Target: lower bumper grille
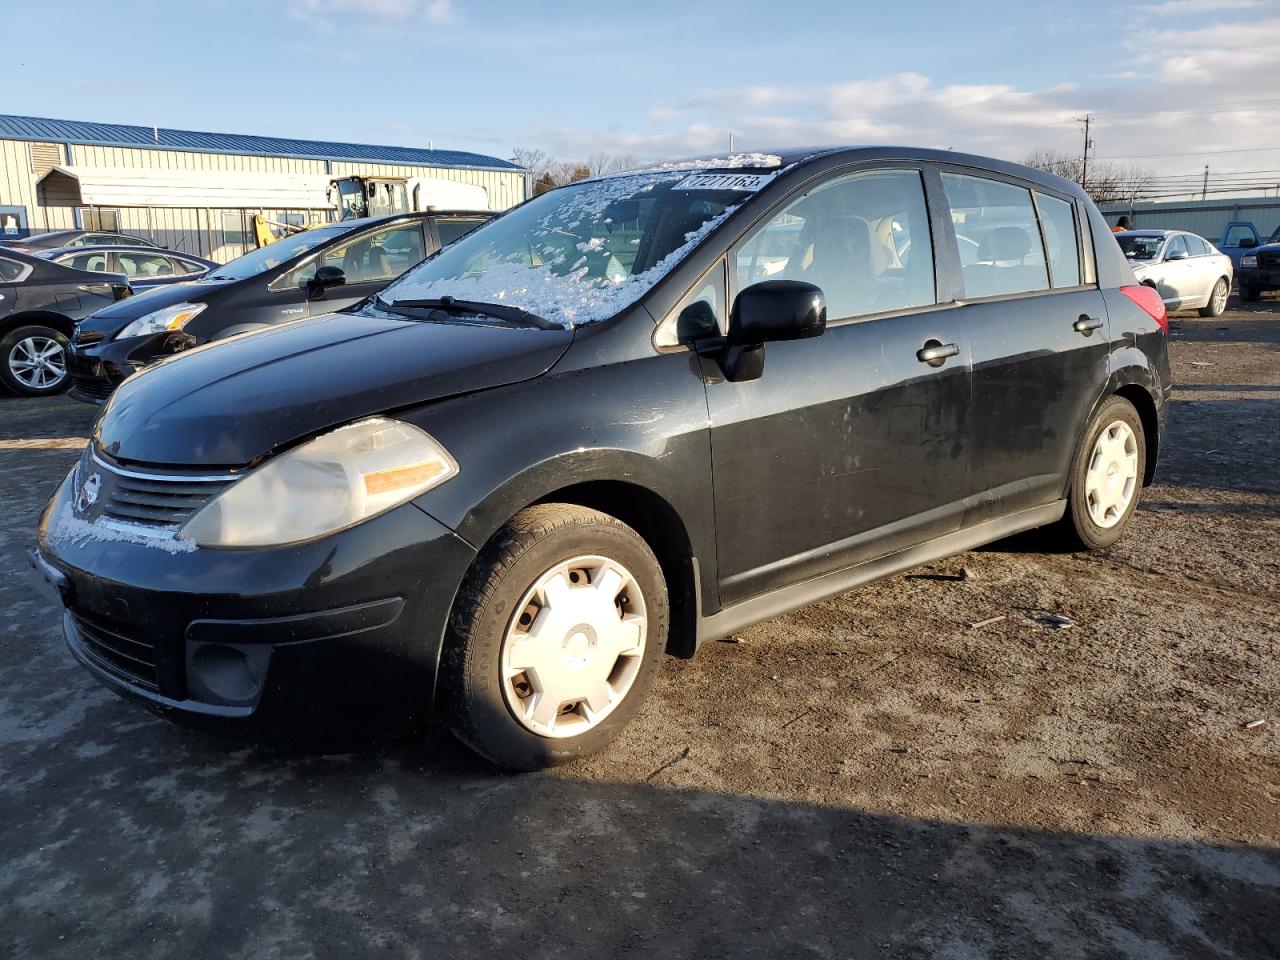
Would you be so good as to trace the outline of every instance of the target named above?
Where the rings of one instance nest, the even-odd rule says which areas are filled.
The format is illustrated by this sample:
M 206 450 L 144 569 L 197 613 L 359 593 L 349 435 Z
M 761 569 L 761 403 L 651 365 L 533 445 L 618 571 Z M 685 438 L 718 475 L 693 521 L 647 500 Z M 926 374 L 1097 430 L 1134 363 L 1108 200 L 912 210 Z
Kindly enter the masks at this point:
M 135 629 L 73 608 L 69 612 L 78 636 L 80 649 L 90 661 L 101 669 L 130 683 L 155 691 L 159 689 L 154 646 Z
M 93 399 L 104 400 L 108 398 L 113 391 L 114 385 L 104 378 L 96 378 L 73 376 L 73 386 L 77 392 Z
M 1262 268 L 1271 269 L 1280 268 L 1280 253 L 1265 252 L 1257 255 L 1258 266 Z

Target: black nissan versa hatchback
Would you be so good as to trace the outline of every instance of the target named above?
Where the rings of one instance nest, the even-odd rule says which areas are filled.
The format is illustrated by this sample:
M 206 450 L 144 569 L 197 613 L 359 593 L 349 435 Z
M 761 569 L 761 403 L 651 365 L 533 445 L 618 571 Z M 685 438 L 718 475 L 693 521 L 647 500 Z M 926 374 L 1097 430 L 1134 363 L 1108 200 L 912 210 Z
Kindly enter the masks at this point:
M 319 313 L 341 309 L 364 299 L 434 251 L 493 216 L 487 212 L 432 212 L 349 220 L 313 228 L 252 251 L 192 281 L 170 285 L 98 313 L 77 324 L 68 359 L 74 398 L 100 404 L 123 380 L 149 363 L 201 344 Z
M 1169 390 L 1164 305 L 1137 283 L 1103 219 L 1076 184 L 1020 166 L 946 152 L 890 148 L 846 148 L 673 164 L 573 184 L 532 199 L 440 252 L 361 305 L 175 356 L 127 381 L 101 412 L 88 449 L 43 512 L 32 564 L 61 599 L 69 649 L 100 680 L 168 710 L 242 717 L 307 693 L 341 714 L 352 691 L 408 686 L 478 752 L 509 768 L 537 768 L 598 750 L 634 716 L 666 653 L 690 657 L 701 642 L 898 571 L 1034 527 L 1050 526 L 1080 548 L 1103 549 L 1121 536 L 1154 469 Z

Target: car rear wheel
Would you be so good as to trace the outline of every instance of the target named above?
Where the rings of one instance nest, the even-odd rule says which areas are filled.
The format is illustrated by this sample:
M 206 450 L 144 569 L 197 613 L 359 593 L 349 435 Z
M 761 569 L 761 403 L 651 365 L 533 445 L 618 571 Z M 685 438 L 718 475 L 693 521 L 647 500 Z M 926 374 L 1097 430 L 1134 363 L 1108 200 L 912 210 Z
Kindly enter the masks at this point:
M 1060 537 L 1069 548 L 1100 551 L 1114 544 L 1127 529 L 1138 502 L 1145 473 L 1145 436 L 1140 417 L 1131 403 L 1120 396 L 1112 396 L 1104 404 L 1092 421 L 1073 464 L 1067 510 L 1059 526 Z
M 543 504 L 523 510 L 490 541 L 477 557 L 456 601 L 442 663 L 443 694 L 453 732 L 466 744 L 501 767 L 519 770 L 535 770 L 596 752 L 613 739 L 632 718 L 654 682 L 665 647 L 668 624 L 667 591 L 661 568 L 651 549 L 635 531 L 614 517 L 571 504 Z
M 1208 304 L 1199 310 L 1199 314 L 1203 317 L 1216 317 L 1222 315 L 1225 311 L 1230 290 L 1226 278 L 1219 278 L 1215 284 L 1210 296 Z
M 37 396 L 59 393 L 69 385 L 66 354 L 69 339 L 56 329 L 42 325 L 29 325 L 16 328 L 0 339 L 0 380 L 12 391 L 20 395 Z

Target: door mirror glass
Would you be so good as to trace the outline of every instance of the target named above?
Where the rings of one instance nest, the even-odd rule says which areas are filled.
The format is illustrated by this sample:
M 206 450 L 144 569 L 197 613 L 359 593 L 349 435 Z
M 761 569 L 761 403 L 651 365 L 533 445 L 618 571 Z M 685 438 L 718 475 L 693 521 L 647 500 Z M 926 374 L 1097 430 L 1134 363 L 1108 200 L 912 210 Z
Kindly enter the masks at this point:
M 728 341 L 735 345 L 759 344 L 771 341 L 795 340 L 818 336 L 825 330 L 827 315 L 825 298 L 822 289 L 811 283 L 793 280 L 770 280 L 751 285 L 740 292 L 734 302 L 730 317 Z

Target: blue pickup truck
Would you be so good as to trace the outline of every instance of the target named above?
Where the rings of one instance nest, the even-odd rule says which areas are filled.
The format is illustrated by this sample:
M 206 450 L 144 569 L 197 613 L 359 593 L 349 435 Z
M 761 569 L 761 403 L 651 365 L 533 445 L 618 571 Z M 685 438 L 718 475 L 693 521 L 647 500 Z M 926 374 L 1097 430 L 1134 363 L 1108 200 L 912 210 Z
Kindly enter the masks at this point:
M 1235 276 L 1239 287 L 1241 299 L 1246 302 L 1255 301 L 1265 291 L 1280 290 L 1280 227 L 1264 240 L 1251 221 L 1233 221 L 1226 226 L 1219 249 L 1231 259 L 1236 269 Z

